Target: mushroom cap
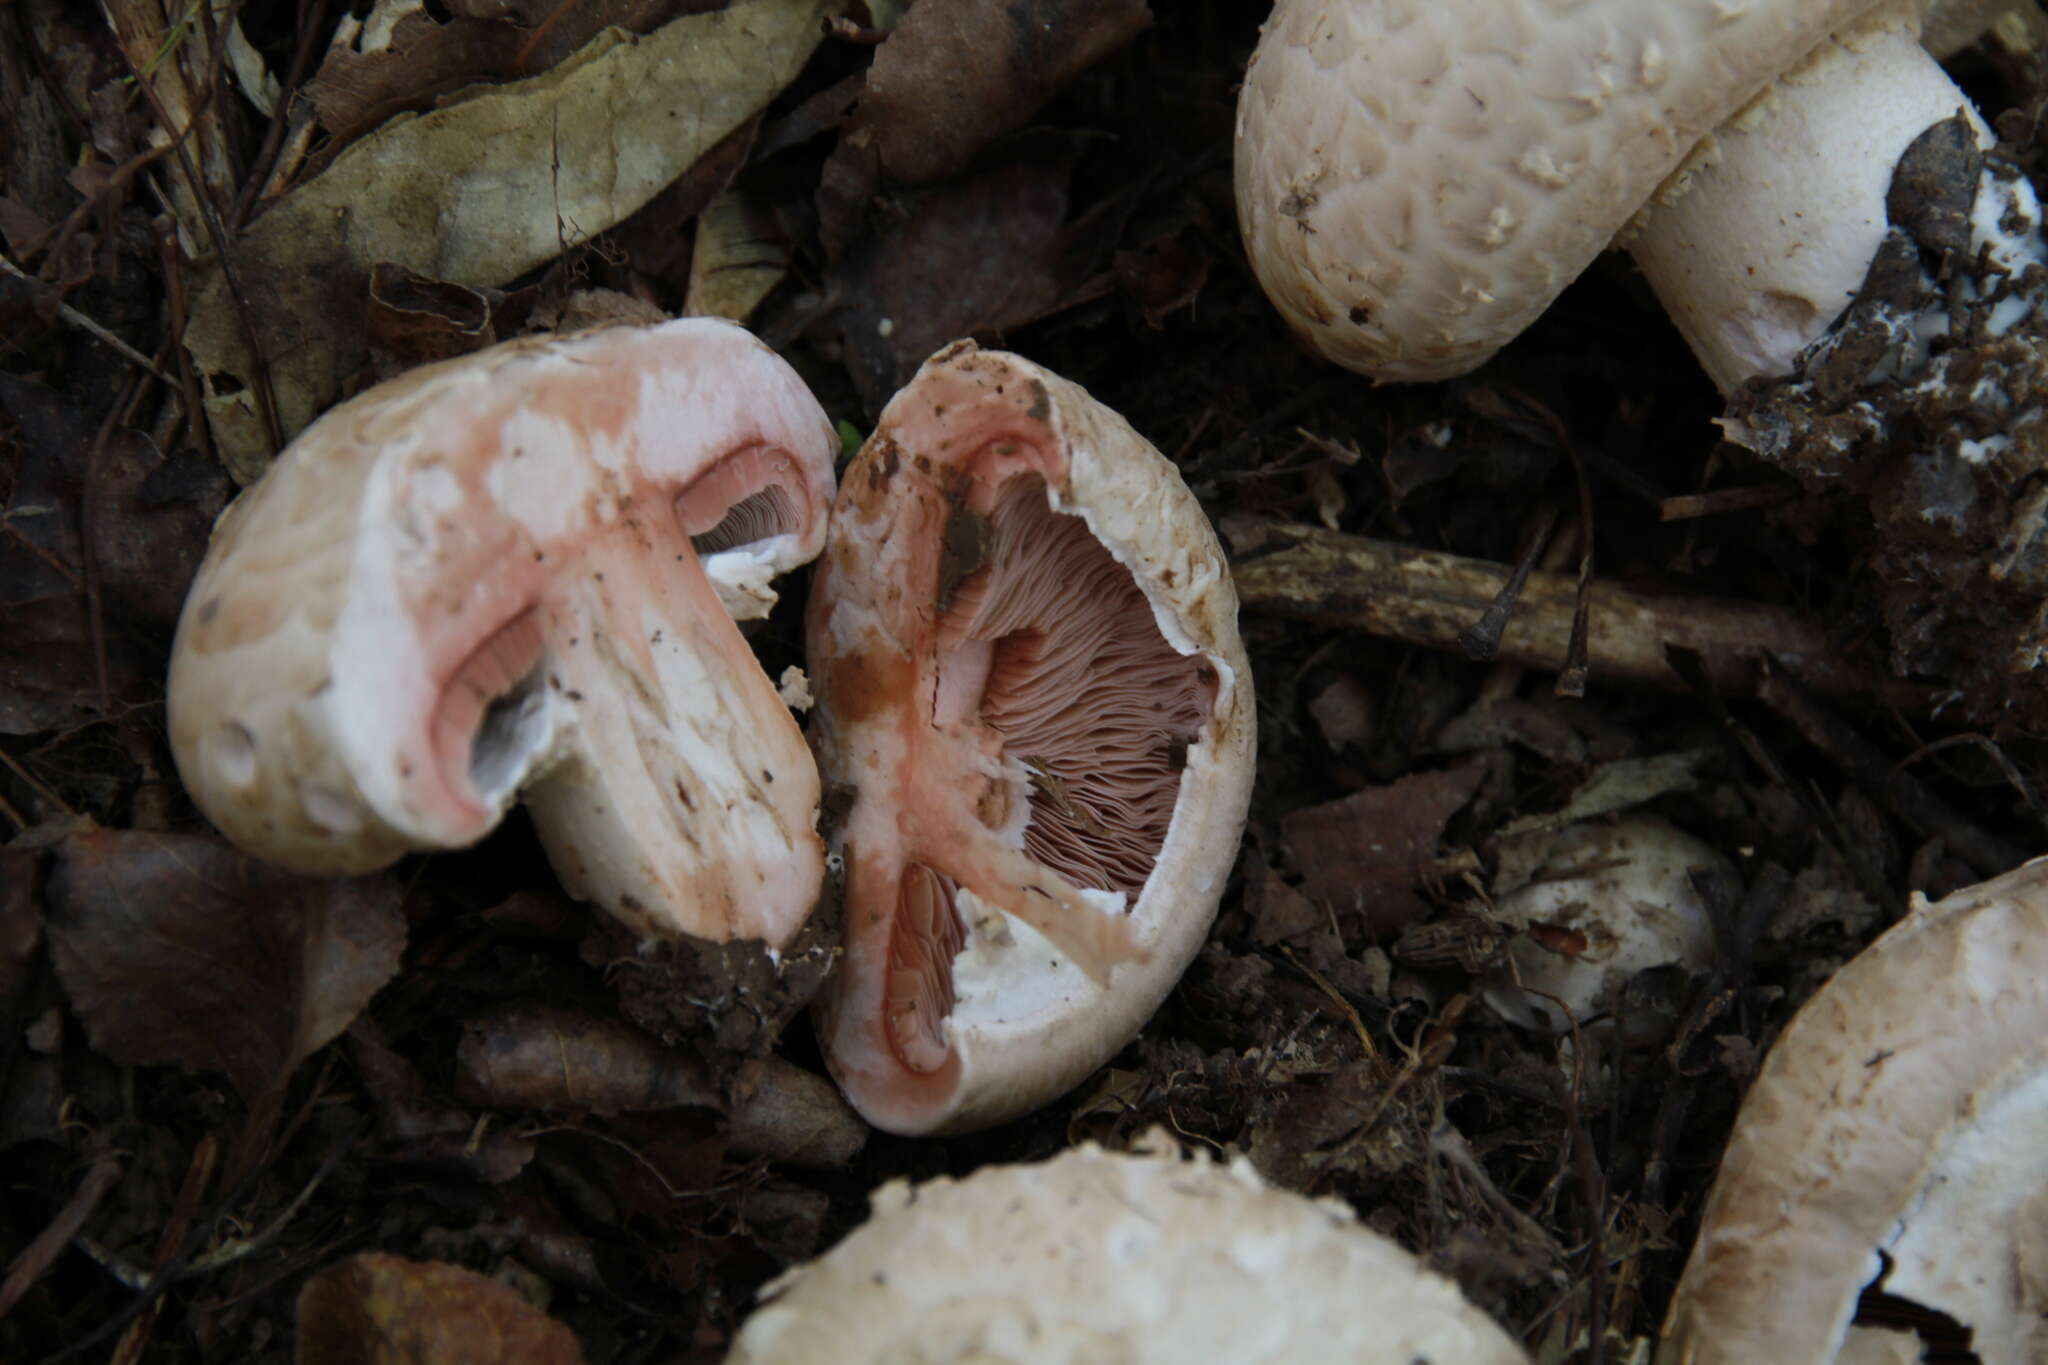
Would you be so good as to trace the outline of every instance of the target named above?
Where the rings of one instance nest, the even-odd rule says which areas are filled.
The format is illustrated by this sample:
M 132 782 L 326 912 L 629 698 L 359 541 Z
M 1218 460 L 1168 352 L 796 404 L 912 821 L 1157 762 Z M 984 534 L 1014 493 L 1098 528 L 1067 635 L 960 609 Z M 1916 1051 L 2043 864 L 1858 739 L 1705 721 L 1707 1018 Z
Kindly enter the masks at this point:
M 846 475 L 808 608 L 807 643 L 817 697 L 811 732 L 827 786 L 852 798 L 842 825 L 828 832 L 846 860 L 846 957 L 818 1007 L 820 1037 L 834 1077 L 870 1123 L 902 1134 L 966 1130 L 1016 1116 L 1072 1087 L 1131 1040 L 1203 942 L 1238 849 L 1252 780 L 1256 714 L 1232 581 L 1212 528 L 1170 462 L 1081 388 L 1021 358 L 960 342 L 936 354 L 892 401 Z
M 1712 960 L 1715 944 L 1712 916 L 1689 875 L 1694 868 L 1727 869 L 1727 860 L 1710 846 L 1656 816 L 1634 815 L 1615 822 L 1576 824 L 1556 833 L 1533 880 L 1496 901 L 1495 917 L 1518 928 L 1540 923 L 1578 932 L 1585 944 L 1579 953 L 1558 952 L 1525 935 L 1508 944 L 1512 973 L 1486 987 L 1485 998 L 1500 1014 L 1525 1027 L 1563 1033 L 1571 1027 L 1558 1002 L 1580 1021 L 1603 1006 L 1637 972 L 1674 963 L 1699 971 Z
M 174 646 L 167 702 L 174 756 L 197 805 L 235 844 L 306 873 L 361 874 L 412 850 L 466 847 L 490 831 L 524 789 L 564 882 L 646 931 L 785 939 L 810 910 L 822 879 L 815 771 L 800 733 L 732 620 L 773 604 L 769 578 L 814 556 L 824 540 L 837 439 L 808 389 L 773 351 L 728 322 L 691 319 L 521 340 L 408 372 L 337 407 L 304 432 L 221 518 L 187 601 Z
M 1242 1156 L 1223 1166 L 1204 1156 L 1112 1154 L 1090 1142 L 1043 1163 L 985 1168 L 966 1178 L 889 1182 L 876 1191 L 869 1220 L 823 1257 L 774 1281 L 735 1340 L 727 1365 L 892 1362 L 1032 1362 L 1273 1362 L 1312 1359 L 1388 1365 L 1507 1365 L 1529 1359 L 1494 1322 L 1395 1243 L 1359 1224 L 1348 1205 L 1267 1188 Z
M 1235 164 L 1240 225 L 1255 274 L 1291 327 L 1325 359 L 1381 380 L 1433 380 L 1466 372 L 1518 334 L 1582 271 L 1708 134 L 1828 37 L 1881 0 L 1670 0 L 1559 5 L 1525 0 L 1279 0 L 1254 55 L 1239 101 Z
M 1664 1326 L 1661 1365 L 1768 1360 L 1787 1364 L 1843 1360 L 1860 1292 L 1890 1265 L 1885 1290 L 1946 1314 L 1973 1332 L 1972 1349 L 1986 1362 L 2048 1357 L 2048 1195 L 2048 882 L 2048 858 L 1931 903 L 1916 894 L 1906 917 L 1833 975 L 1784 1028 L 1746 1096 Z M 1874 1332 L 1858 1327 L 1856 1348 L 1869 1349 Z

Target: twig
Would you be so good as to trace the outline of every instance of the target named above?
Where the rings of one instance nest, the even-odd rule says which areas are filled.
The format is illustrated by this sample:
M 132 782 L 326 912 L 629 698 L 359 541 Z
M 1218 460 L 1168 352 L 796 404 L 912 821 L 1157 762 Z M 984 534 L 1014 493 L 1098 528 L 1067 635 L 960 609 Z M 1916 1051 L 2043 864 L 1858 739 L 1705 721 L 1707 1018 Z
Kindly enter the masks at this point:
M 1245 609 L 1367 632 L 1447 652 L 1507 583 L 1512 570 L 1501 564 L 1256 517 L 1228 517 L 1222 527 L 1237 555 L 1233 569 L 1240 601 Z M 1655 595 L 1596 580 L 1587 592 L 1587 661 L 1595 678 L 1679 689 L 1686 683 L 1664 659 L 1667 645 L 1694 650 L 1715 690 L 1740 696 L 1754 691 L 1761 662 L 1768 655 L 1794 663 L 1804 686 L 1823 694 L 1867 694 L 1904 710 L 1928 705 L 1928 689 L 1872 675 L 1840 659 L 1820 621 L 1787 609 L 1705 596 Z M 1576 575 L 1532 571 L 1500 640 L 1499 658 L 1533 667 L 1560 671 L 1568 665 L 1579 596 Z
M 161 370 L 154 361 L 92 318 L 68 304 L 59 302 L 56 310 L 61 320 L 88 333 L 128 361 L 168 384 L 175 382 Z M 0 255 L 0 272 L 33 285 L 36 279 L 24 271 L 5 255 Z
M 66 1248 L 120 1176 L 120 1161 L 111 1151 L 102 1151 L 95 1157 L 84 1178 L 57 1216 L 14 1258 L 4 1282 L 0 1282 L 0 1319 L 4 1319 L 10 1310 Z

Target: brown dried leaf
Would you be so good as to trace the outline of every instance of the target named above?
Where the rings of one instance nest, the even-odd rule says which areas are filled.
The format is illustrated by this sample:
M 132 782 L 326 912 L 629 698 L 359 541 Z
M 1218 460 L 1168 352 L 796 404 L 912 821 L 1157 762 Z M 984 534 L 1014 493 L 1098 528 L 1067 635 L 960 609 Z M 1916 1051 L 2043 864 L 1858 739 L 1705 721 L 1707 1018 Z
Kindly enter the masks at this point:
M 348 879 L 310 879 L 259 864 L 212 836 L 154 834 L 93 828 L 69 836 L 58 850 L 48 890 L 48 933 L 59 977 L 96 1050 L 125 1065 L 175 1063 L 194 1069 L 225 1071 L 251 1102 L 280 1082 L 298 1063 L 341 1032 L 397 970 L 405 936 L 399 884 L 388 876 Z
M 1115 239 L 1089 216 L 1067 227 L 1069 162 L 1063 158 L 1055 161 L 1021 161 L 947 184 L 910 200 L 904 220 L 889 233 L 866 241 L 836 268 L 831 287 L 846 304 L 839 318 L 849 370 L 871 414 L 877 410 L 932 352 L 956 338 L 996 334 L 1025 324 L 1100 293 L 1108 283 L 1091 279 L 1096 263 L 1082 245 Z
M 1483 760 L 1474 759 L 1442 771 L 1413 774 L 1387 786 L 1364 789 L 1345 798 L 1290 813 L 1281 820 L 1283 843 L 1302 879 L 1301 891 L 1312 899 L 1331 902 L 1337 910 L 1362 912 L 1369 933 L 1397 932 L 1427 907 L 1412 889 L 1436 853 L 1445 824 L 1475 793 L 1486 769 Z
M 480 290 L 430 277 L 394 264 L 379 262 L 370 273 L 367 327 L 369 354 L 373 376 L 380 381 L 417 366 L 467 354 L 495 343 L 498 338 L 492 314 L 504 297 L 497 289 Z
M 296 1365 L 434 1365 L 459 1361 L 471 1365 L 580 1365 L 584 1358 L 575 1334 L 500 1282 L 445 1262 L 416 1262 L 380 1253 L 365 1253 L 324 1269 L 306 1282 L 298 1301 Z
M 719 0 L 584 0 L 571 6 L 548 0 L 525 3 L 455 3 L 446 20 L 435 18 L 424 0 L 387 0 L 353 41 L 333 46 L 302 91 L 335 139 L 312 170 L 317 170 L 345 145 L 399 111 L 431 108 L 438 99 L 472 85 L 518 80 L 547 71 L 608 27 L 645 35 L 673 18 L 717 8 Z
M 924 184 L 963 169 L 978 151 L 999 135 L 1020 127 L 1074 77 L 1127 42 L 1152 23 L 1144 0 L 949 0 L 942 4 L 914 5 L 876 53 L 859 107 L 825 171 L 820 204 L 827 243 L 851 241 L 854 227 L 879 183 Z

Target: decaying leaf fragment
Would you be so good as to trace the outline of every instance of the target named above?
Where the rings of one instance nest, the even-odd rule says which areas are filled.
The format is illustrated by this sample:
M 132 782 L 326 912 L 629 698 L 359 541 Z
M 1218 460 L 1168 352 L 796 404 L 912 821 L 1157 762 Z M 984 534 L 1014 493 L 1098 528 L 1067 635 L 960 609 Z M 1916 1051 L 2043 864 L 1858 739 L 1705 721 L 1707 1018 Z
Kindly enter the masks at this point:
M 314 879 L 285 872 L 241 855 L 216 837 L 89 829 L 70 835 L 59 849 L 48 889 L 48 935 L 57 972 L 95 1048 L 115 1061 L 137 1065 L 170 1063 L 228 1073 L 244 1097 L 253 1101 L 343 1030 L 396 971 L 405 940 L 400 887 L 392 878 Z
M 622 221 L 763 105 L 793 78 L 819 39 L 828 0 L 736 0 L 727 10 L 679 19 L 642 38 L 608 29 L 557 68 L 530 80 L 495 87 L 422 115 L 401 115 L 345 150 L 325 172 L 291 193 L 256 222 L 234 249 L 233 273 L 267 364 L 283 438 L 289 438 L 343 393 L 366 360 L 362 318 L 369 269 L 387 262 L 465 286 L 497 286 Z M 198 288 L 185 341 L 206 383 L 208 416 L 216 443 L 239 480 L 258 474 L 272 447 L 253 388 L 262 375 L 225 277 L 215 265 Z

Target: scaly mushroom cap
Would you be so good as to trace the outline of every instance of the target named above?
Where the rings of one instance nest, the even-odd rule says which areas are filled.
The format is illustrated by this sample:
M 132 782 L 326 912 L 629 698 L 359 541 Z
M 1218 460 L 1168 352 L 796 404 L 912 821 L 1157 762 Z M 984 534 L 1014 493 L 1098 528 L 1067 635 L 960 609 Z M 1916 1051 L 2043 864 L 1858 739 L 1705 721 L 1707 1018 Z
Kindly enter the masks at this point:
M 1447 1279 L 1427 1270 L 1395 1243 L 1360 1225 L 1348 1205 L 1267 1188 L 1241 1156 L 1224 1167 L 1203 1156 L 1115 1154 L 1087 1143 L 1042 1164 L 984 1168 L 963 1180 L 893 1181 L 876 1190 L 870 1219 L 825 1256 L 774 1281 L 735 1341 L 727 1365 L 866 1365 L 881 1362 L 1059 1365 L 1063 1362 L 1282 1362 L 1340 1360 L 1360 1365 L 1526 1365 L 1528 1357 Z
M 816 773 L 800 731 L 733 622 L 772 606 L 771 576 L 814 557 L 824 538 L 837 439 L 809 391 L 776 354 L 732 324 L 695 319 L 514 342 L 407 373 L 336 408 L 304 433 L 221 519 L 180 621 L 168 685 L 171 740 L 180 771 L 198 806 L 240 847 L 312 874 L 361 874 L 414 849 L 460 848 L 483 838 L 523 790 L 563 882 L 644 932 L 785 941 L 811 911 L 823 876 Z
M 1830 978 L 1785 1027 L 1746 1097 L 1668 1316 L 1657 1360 L 1666 1365 L 1770 1361 L 1780 1365 L 1921 1357 L 1913 1338 L 1851 1324 L 1861 1290 L 1882 1278 L 1884 1291 L 1947 1315 L 1972 1333 L 1971 1348 L 1983 1362 L 2048 1360 L 2048 1052 L 2048 860 L 2040 860 L 1931 904 L 1916 894 L 1908 916 Z
M 1494 916 L 1516 927 L 1544 924 L 1575 932 L 1583 942 L 1575 954 L 1559 950 L 1523 935 L 1508 944 L 1509 969 L 1485 988 L 1485 998 L 1501 1015 L 1524 1027 L 1561 1033 L 1606 1007 L 1630 978 L 1647 969 L 1676 963 L 1696 972 L 1711 963 L 1715 945 L 1712 917 L 1692 878 L 1693 869 L 1729 871 L 1727 861 L 1710 846 L 1655 816 L 1633 815 L 1610 824 L 1583 823 L 1556 832 L 1534 880 L 1498 898 Z
M 1470 370 L 1523 330 L 1583 270 L 1703 138 L 1790 66 L 1878 0 L 1601 0 L 1567 5 L 1520 0 L 1278 0 L 1248 72 L 1237 115 L 1237 210 L 1250 259 L 1265 291 L 1297 333 L 1328 360 L 1383 380 L 1438 380 Z
M 958 1131 L 1011 1118 L 1070 1088 L 1135 1035 L 1200 946 L 1235 858 L 1249 797 L 1255 735 L 1251 680 L 1236 628 L 1236 593 L 1211 527 L 1170 463 L 1086 391 L 1020 358 L 960 343 L 937 354 L 889 405 L 843 482 L 832 538 L 813 588 L 806 636 L 819 699 L 812 732 L 828 789 L 845 788 L 853 802 L 834 838 L 846 861 L 846 961 L 823 998 L 819 1030 L 834 1077 L 869 1121 L 898 1133 Z

